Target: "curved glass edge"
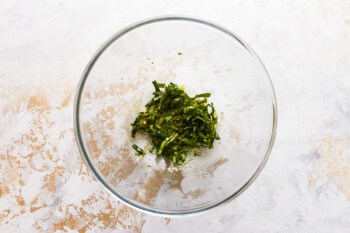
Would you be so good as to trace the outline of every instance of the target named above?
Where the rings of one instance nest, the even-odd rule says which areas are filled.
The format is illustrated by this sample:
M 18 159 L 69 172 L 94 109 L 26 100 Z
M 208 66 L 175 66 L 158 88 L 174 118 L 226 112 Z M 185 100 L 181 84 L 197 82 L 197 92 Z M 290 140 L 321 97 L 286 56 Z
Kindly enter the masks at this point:
M 218 25 L 203 19 L 181 16 L 161 16 L 140 21 L 124 28 L 111 37 L 98 49 L 89 62 L 84 70 L 77 88 L 75 99 L 73 116 L 74 118 L 74 127 L 78 148 L 86 164 L 91 172 L 107 191 L 128 206 L 145 213 L 163 217 L 177 217 L 195 215 L 204 212 L 231 201 L 241 194 L 250 186 L 260 173 L 264 167 L 271 153 L 276 136 L 277 126 L 277 105 L 274 87 L 266 68 L 256 53 L 240 38 L 230 31 Z M 240 43 L 250 54 L 256 58 L 265 71 L 271 85 L 272 97 L 272 108 L 273 122 L 271 135 L 269 144 L 265 153 L 263 160 L 251 178 L 238 190 L 230 196 L 222 200 L 204 207 L 185 210 L 181 211 L 177 210 L 167 210 L 153 209 L 133 201 L 114 191 L 107 182 L 103 180 L 98 171 L 96 171 L 89 158 L 82 138 L 79 119 L 80 103 L 81 98 L 85 83 L 90 72 L 95 63 L 104 51 L 116 40 L 132 30 L 147 24 L 164 21 L 171 21 L 169 20 L 188 21 L 203 24 L 214 28 L 224 33 Z

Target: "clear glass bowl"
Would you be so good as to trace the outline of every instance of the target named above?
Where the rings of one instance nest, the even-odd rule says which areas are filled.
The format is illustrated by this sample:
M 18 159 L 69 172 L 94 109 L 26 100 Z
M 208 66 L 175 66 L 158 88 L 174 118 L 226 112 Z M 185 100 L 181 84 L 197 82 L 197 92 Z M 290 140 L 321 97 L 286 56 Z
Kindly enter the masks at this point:
M 113 195 L 132 207 L 151 213 L 170 216 L 196 213 L 213 208 L 237 197 L 252 183 L 264 166 L 271 151 L 275 136 L 277 115 L 274 91 L 267 72 L 262 63 L 249 46 L 234 34 L 218 25 L 199 19 L 180 17 L 161 17 L 143 21 L 130 26 L 117 33 L 104 44 L 91 59 L 84 72 L 76 94 L 75 111 L 75 128 L 78 145 L 85 162 L 97 179 Z M 144 157 L 136 157 L 131 146 L 135 143 L 145 145 L 147 138 L 139 134 L 135 140 L 131 136 L 131 124 L 139 112 L 145 110 L 144 105 L 152 96 L 153 89 L 152 80 L 165 83 L 173 82 L 183 87 L 190 96 L 200 93 L 207 92 L 213 93 L 209 100 L 214 103 L 219 117 L 217 131 L 222 139 L 214 143 L 214 149 L 204 150 L 201 157 L 191 158 L 186 165 L 176 167 L 161 158 L 149 153 Z

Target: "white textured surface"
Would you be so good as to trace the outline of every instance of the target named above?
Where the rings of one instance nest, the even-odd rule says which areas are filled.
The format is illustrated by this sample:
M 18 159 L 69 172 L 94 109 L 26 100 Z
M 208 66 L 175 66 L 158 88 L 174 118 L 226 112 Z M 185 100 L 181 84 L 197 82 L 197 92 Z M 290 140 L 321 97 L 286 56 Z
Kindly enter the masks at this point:
M 44 232 L 48 231 L 95 232 L 318 232 L 350 232 L 350 2 L 346 0 L 330 0 L 230 1 L 126 1 L 17 1 L 3 0 L 0 4 L 0 219 L 0 232 Z M 87 171 L 81 159 L 73 139 L 72 112 L 74 91 L 85 65 L 101 43 L 121 28 L 140 19 L 165 14 L 182 14 L 205 18 L 218 23 L 240 35 L 259 55 L 268 69 L 275 87 L 279 109 L 279 124 L 275 146 L 266 167 L 251 187 L 238 198 L 225 206 L 199 216 L 180 219 L 165 219 L 146 215 L 130 209 L 109 196 Z

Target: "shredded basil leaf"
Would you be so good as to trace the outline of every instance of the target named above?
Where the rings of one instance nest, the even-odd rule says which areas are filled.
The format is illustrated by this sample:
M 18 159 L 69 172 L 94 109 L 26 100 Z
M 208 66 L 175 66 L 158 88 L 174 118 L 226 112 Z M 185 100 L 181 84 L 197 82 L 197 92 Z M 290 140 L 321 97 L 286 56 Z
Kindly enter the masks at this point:
M 136 152 L 135 155 L 138 156 L 144 156 L 146 154 L 145 151 L 135 144 L 132 146 Z
M 132 124 L 131 136 L 135 138 L 137 133 L 147 133 L 152 142 L 152 148 L 151 152 L 159 156 L 163 156 L 171 160 L 175 165 L 180 165 L 185 163 L 189 152 L 196 156 L 202 155 L 197 149 L 204 148 L 213 148 L 214 141 L 221 139 L 216 131 L 217 120 L 217 116 L 213 103 L 207 103 L 207 99 L 212 95 L 208 93 L 199 94 L 192 98 L 187 95 L 182 88 L 173 83 L 167 85 L 153 81 L 152 83 L 154 87 L 153 97 L 145 106 L 147 111 L 140 112 Z M 133 144 L 137 156 L 142 156 L 146 153 L 139 147 Z

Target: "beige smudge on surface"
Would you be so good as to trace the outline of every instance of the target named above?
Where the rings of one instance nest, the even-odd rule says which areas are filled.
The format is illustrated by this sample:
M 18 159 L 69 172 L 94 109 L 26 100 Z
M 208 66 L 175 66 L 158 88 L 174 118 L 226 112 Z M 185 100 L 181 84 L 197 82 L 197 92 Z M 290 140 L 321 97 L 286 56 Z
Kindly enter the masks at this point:
M 310 155 L 318 154 L 319 158 L 313 159 L 312 162 L 313 169 L 311 175 L 309 179 L 309 186 L 315 186 L 317 190 L 317 185 L 318 181 L 327 180 L 335 184 L 341 192 L 343 192 L 350 202 L 350 137 L 327 136 L 327 137 L 318 142 L 314 143 L 312 147 Z
M 348 27 L 350 27 L 350 20 L 345 20 L 345 25 Z
M 3 185 L 1 185 L 0 188 L 0 199 L 3 195 L 8 194 L 9 194 L 10 191 L 9 191 L 8 187 L 7 187 Z
M 239 144 L 241 141 L 241 135 L 234 129 L 232 127 L 229 131 L 230 135 L 230 138 L 233 139 L 234 143 Z
M 28 110 L 31 111 L 37 111 L 41 113 L 50 109 L 50 104 L 48 100 L 46 92 L 43 90 L 39 90 L 35 95 L 29 98 L 28 105 Z
M 171 218 L 163 218 L 164 221 L 167 226 L 171 221 Z
M 183 195 L 184 199 L 190 198 L 194 199 L 198 198 L 206 192 L 204 189 L 198 189 L 184 193 L 181 185 L 184 178 L 184 176 L 181 170 L 176 170 L 172 172 L 168 172 L 165 168 L 165 170 L 158 170 L 153 173 L 153 175 L 146 179 L 146 181 L 139 184 L 143 191 L 142 195 L 137 194 L 135 199 L 145 204 L 152 204 L 159 193 L 163 185 L 165 185 L 168 181 L 169 188 L 175 190 L 179 190 Z
M 157 196 L 161 188 L 164 183 L 166 172 L 162 170 L 156 170 L 152 176 L 146 180 L 143 185 L 141 184 L 144 191 L 144 193 L 141 197 L 141 195 L 137 195 L 136 199 L 141 202 L 145 204 L 150 204 L 154 202 L 154 200 Z
M 209 175 L 214 175 L 214 173 L 218 168 L 230 160 L 226 158 L 221 158 L 218 160 L 213 164 L 207 168 L 207 173 L 211 174 Z
M 196 199 L 200 197 L 206 193 L 206 191 L 205 190 L 201 188 L 197 188 L 196 190 L 187 192 L 184 196 L 185 200 L 186 199 L 190 197 L 192 199 Z
M 182 184 L 182 182 L 184 178 L 184 176 L 181 170 L 176 170 L 172 172 L 170 181 L 169 186 L 169 188 L 174 189 L 176 189 L 183 193 Z
M 112 156 L 108 158 L 107 162 L 102 165 L 101 169 L 101 173 L 106 177 L 112 175 L 112 178 L 109 180 L 111 184 L 115 186 L 116 185 L 121 181 L 125 179 L 130 175 L 132 174 L 134 170 L 137 165 L 136 161 L 132 158 L 130 154 L 130 150 L 127 146 L 123 146 L 123 147 L 117 149 L 115 154 Z
M 46 203 L 42 203 L 41 199 L 39 202 L 39 197 L 36 197 L 30 204 L 30 210 L 29 210 L 31 213 L 36 211 L 44 207 L 47 207 L 47 204 Z
M 224 118 L 224 112 L 220 112 L 219 117 L 220 115 L 220 120 L 223 120 Z
M 57 178 L 61 176 L 63 173 L 63 168 L 59 166 L 57 166 L 53 172 L 49 174 L 47 174 L 44 178 L 44 183 L 43 188 L 47 189 L 48 191 L 52 193 L 56 192 L 56 186 Z
M 91 100 L 93 97 L 96 101 L 96 99 L 102 99 L 108 96 L 120 96 L 130 92 L 139 91 L 139 89 L 140 85 L 149 81 L 147 78 L 143 77 L 141 71 L 139 71 L 138 74 L 139 78 L 132 82 L 124 82 L 117 84 L 113 83 L 108 85 L 108 86 L 97 87 L 93 90 L 90 89 L 84 90 L 83 96 L 87 98 L 87 99 L 82 101 Z M 101 83 L 103 82 L 102 80 Z

